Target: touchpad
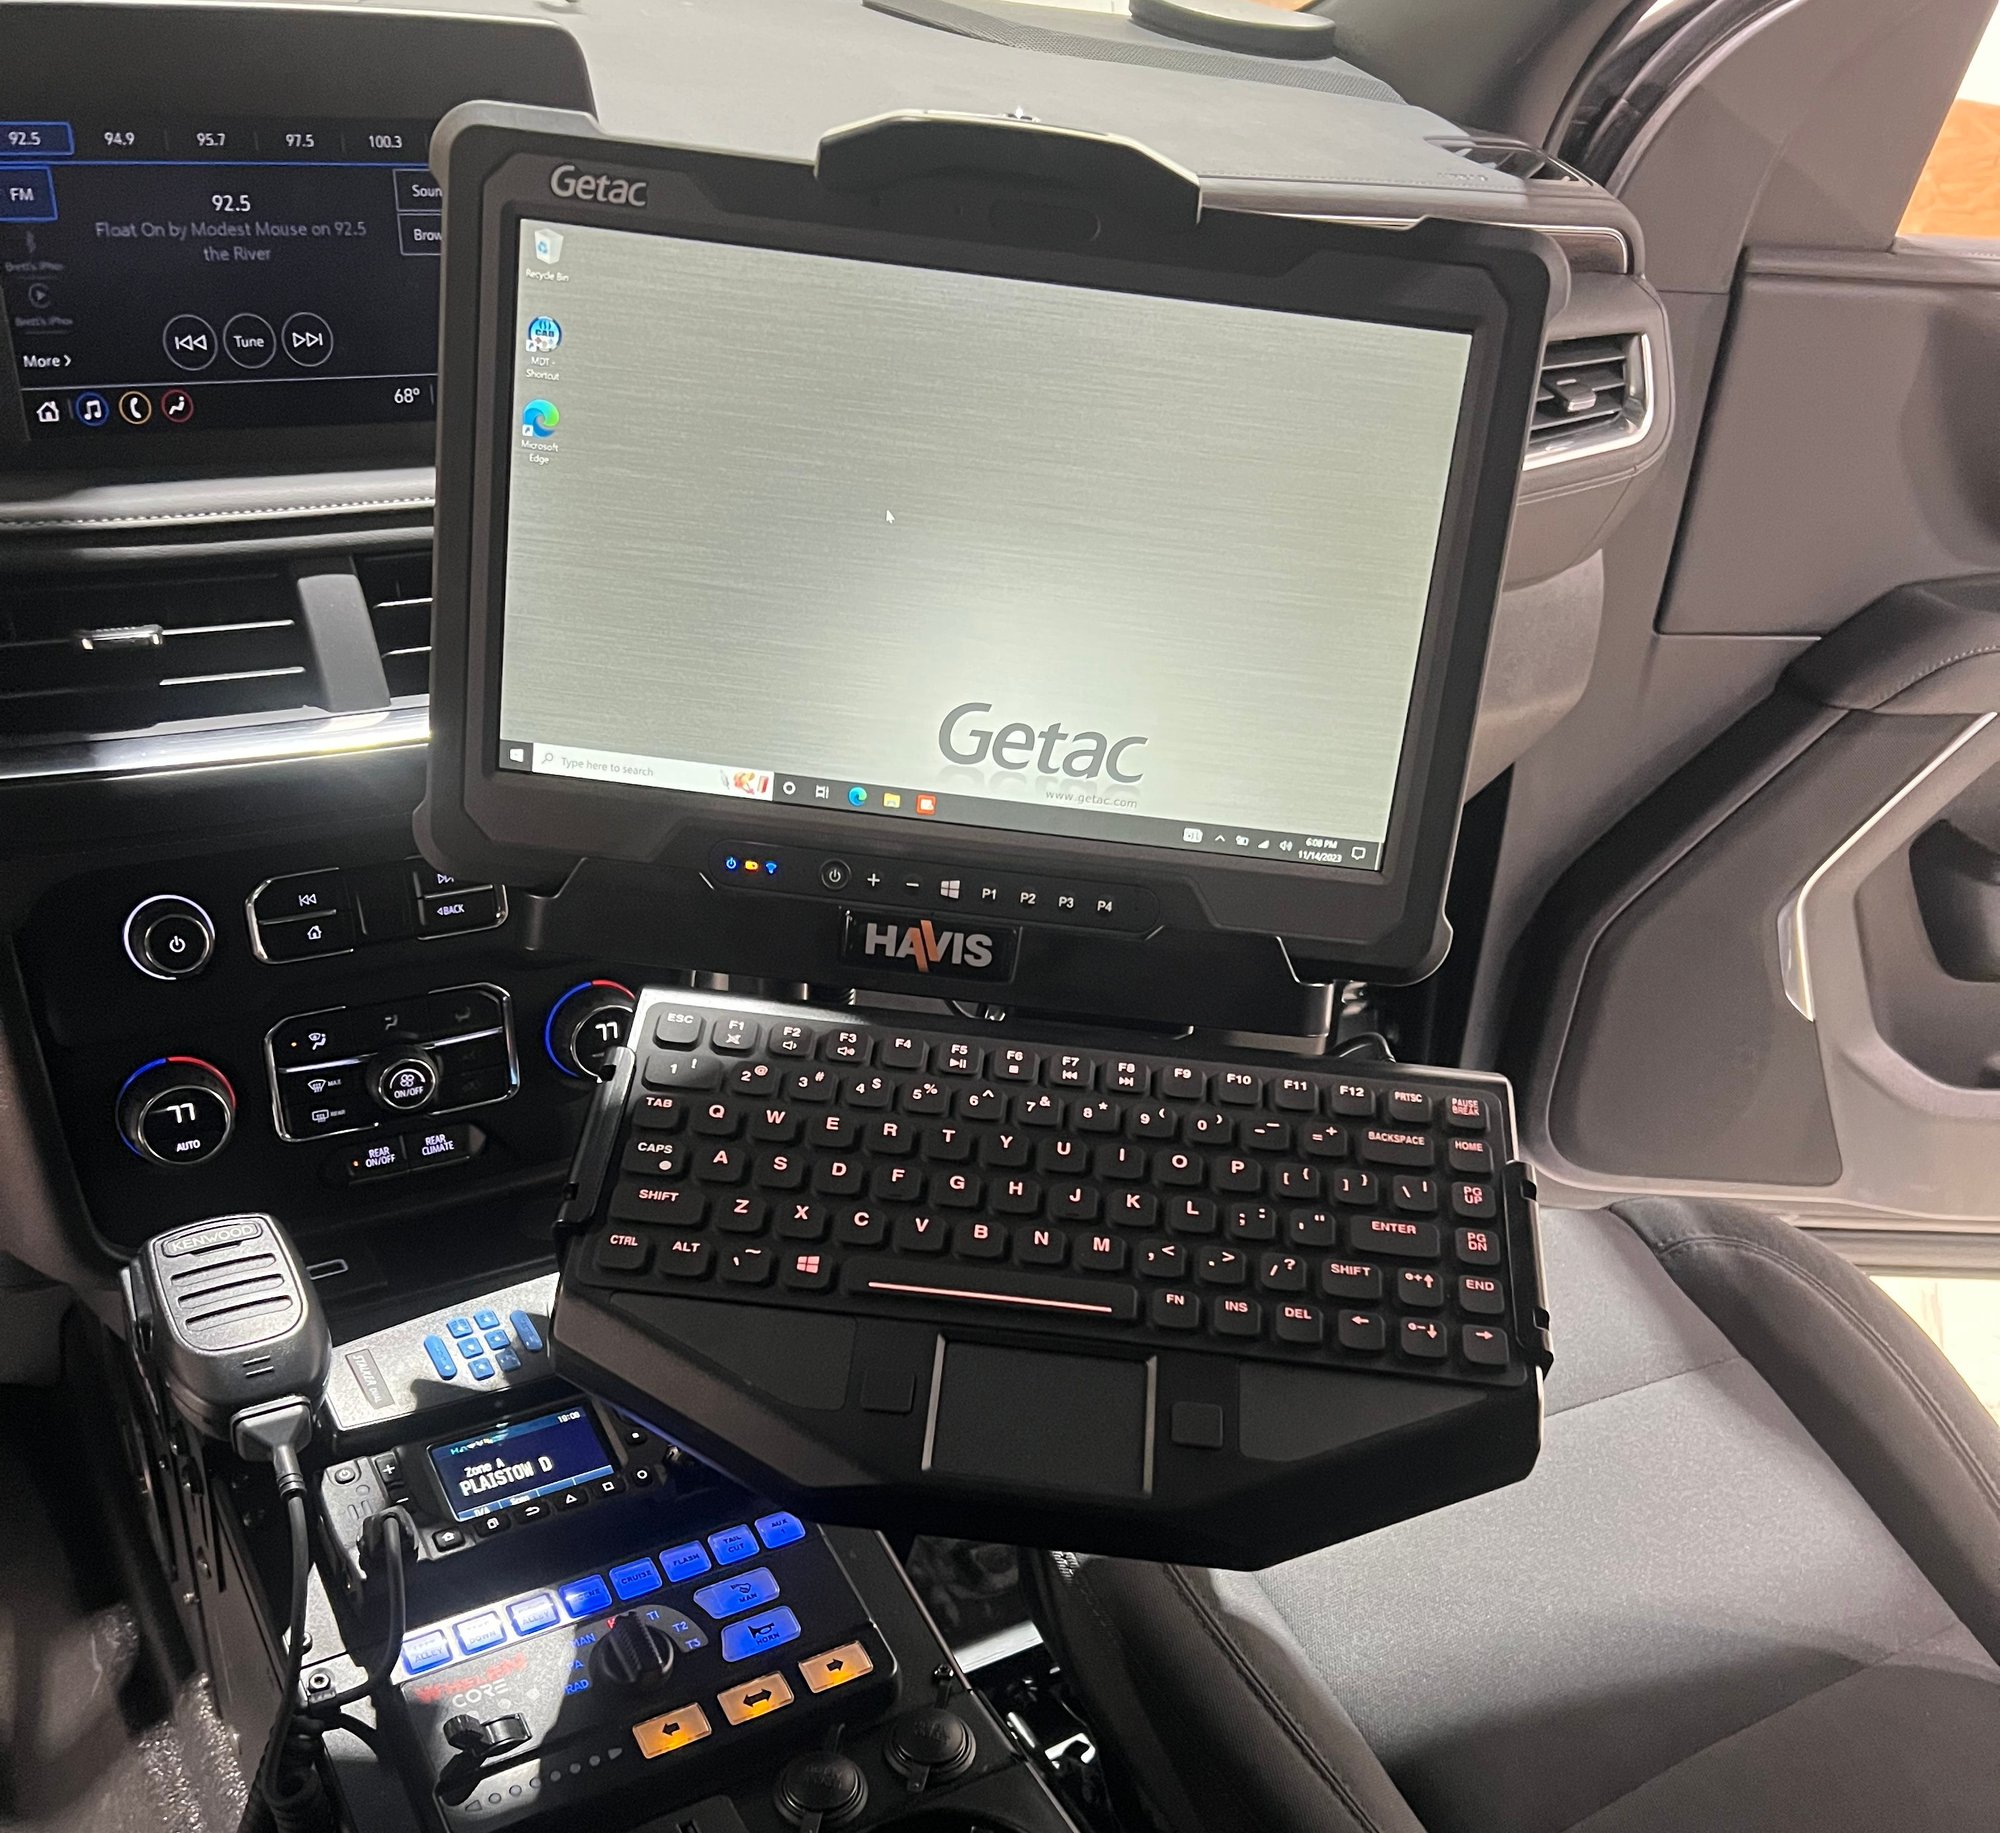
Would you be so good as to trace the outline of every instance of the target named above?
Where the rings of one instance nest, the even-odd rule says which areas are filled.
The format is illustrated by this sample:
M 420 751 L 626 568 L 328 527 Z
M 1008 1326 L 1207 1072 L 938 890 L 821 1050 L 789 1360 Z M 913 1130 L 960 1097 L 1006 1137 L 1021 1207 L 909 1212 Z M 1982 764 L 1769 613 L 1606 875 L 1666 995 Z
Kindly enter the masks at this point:
M 1144 1496 L 1150 1489 L 1152 1363 L 943 1341 L 925 1461 L 928 1469 L 996 1484 L 1113 1496 Z

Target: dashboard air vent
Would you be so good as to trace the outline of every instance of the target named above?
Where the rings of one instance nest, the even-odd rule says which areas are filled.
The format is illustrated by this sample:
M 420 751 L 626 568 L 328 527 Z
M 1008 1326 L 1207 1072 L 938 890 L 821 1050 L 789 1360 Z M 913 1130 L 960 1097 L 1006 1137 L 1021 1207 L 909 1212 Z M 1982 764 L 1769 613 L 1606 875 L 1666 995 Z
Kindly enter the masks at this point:
M 1506 138 L 1447 140 L 1435 142 L 1446 150 L 1472 163 L 1527 181 L 1584 184 L 1590 182 L 1584 175 L 1541 149 L 1525 142 Z
M 424 695 L 428 692 L 432 612 L 431 556 L 426 548 L 392 553 L 357 557 L 357 567 L 392 699 Z
M 318 679 L 295 588 L 286 574 L 275 568 L 177 571 L 82 578 L 74 574 L 15 578 L 0 595 L 0 744 L 55 736 L 102 737 L 188 721 L 234 720 L 316 706 Z
M 1551 341 L 1544 354 L 1528 440 L 1529 465 L 1585 455 L 1635 441 L 1643 434 L 1649 414 L 1643 338 L 1618 335 Z

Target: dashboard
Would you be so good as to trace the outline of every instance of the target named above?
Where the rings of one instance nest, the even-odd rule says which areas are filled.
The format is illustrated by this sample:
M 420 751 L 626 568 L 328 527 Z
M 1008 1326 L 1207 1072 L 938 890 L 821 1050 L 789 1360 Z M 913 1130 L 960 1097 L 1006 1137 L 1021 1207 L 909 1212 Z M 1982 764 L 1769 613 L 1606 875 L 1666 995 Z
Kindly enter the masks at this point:
M 0 1211 L 20 1219 L 10 1251 L 83 1285 L 163 1226 L 242 1208 L 271 1209 L 294 1231 L 336 1311 L 546 1260 L 549 1219 L 594 1085 L 590 1065 L 632 994 L 700 964 L 568 955 L 539 930 L 531 888 L 440 882 L 414 853 L 410 818 L 422 793 L 441 196 L 427 151 L 434 122 L 472 98 L 594 113 L 607 129 L 808 160 L 825 131 L 899 107 L 1032 110 L 1132 135 L 1204 172 L 1214 201 L 1393 227 L 1429 211 L 1544 228 L 1569 262 L 1568 296 L 1550 327 L 1549 366 L 1584 418 L 1536 415 L 1471 785 L 1488 780 L 1574 701 L 1598 635 L 1592 556 L 1663 449 L 1671 420 L 1665 318 L 1643 279 L 1639 224 L 1597 186 L 1499 158 L 1425 110 L 1273 87 L 1230 89 L 1225 122 L 1191 74 L 992 46 L 867 9 L 801 1 L 588 13 L 501 0 L 478 11 L 46 3 L 0 5 L 0 553 L 0 928 L 12 939 L 0 981 Z M 1536 593 L 1580 580 L 1556 626 Z

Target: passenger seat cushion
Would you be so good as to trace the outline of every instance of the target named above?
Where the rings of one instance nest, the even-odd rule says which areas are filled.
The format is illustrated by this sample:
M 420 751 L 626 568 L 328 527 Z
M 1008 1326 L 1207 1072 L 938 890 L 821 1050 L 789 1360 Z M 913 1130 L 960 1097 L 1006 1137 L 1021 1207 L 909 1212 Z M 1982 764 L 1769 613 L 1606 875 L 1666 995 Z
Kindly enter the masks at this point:
M 1557 1363 L 1547 1384 L 1545 1452 L 1527 1481 L 1259 1573 L 1171 1572 L 1109 1560 L 1053 1562 L 1042 1613 L 1110 1742 L 1122 1745 L 1135 1715 L 1179 1787 L 1197 1773 L 1223 1808 L 1167 1815 L 1185 1833 L 1250 1825 L 1271 1829 L 1345 1827 L 1397 1796 L 1428 1833 L 1628 1833 L 1709 1826 L 1693 1807 L 1751 1749 L 1783 1750 L 1809 1727 L 1844 1726 L 1847 1705 L 1897 1718 L 1882 1700 L 1949 1701 L 1948 1718 L 2000 1724 L 2000 1673 L 1864 1497 L 1727 1334 L 1676 1283 L 1632 1224 L 1612 1212 L 1544 1211 L 1542 1233 Z M 1922 1768 L 1950 1755 L 1925 1739 L 1883 1742 L 1865 1722 L 1833 1734 L 1886 1765 L 1877 1792 L 1922 1794 Z M 1886 1339 L 1894 1326 L 1879 1290 L 1852 1291 L 1825 1248 L 1801 1238 L 1796 1266 Z M 1825 1826 L 1842 1826 L 1839 1789 L 1807 1788 Z M 1950 1816 L 1901 1818 L 1898 1833 L 1943 1833 L 1966 1823 Z M 1327 1762 L 1341 1768 L 1342 1788 L 1320 1781 L 1320 1806 L 1299 1810 Z
M 1215 1573 L 1130 1561 L 1047 1553 L 1023 1564 L 1037 1618 L 1089 1707 L 1110 1772 L 1141 1793 L 1155 1825 L 1213 1833 L 1275 1833 L 1292 1827 L 1322 1833 L 1424 1833 L 1421 1825 L 1274 1610 L 1253 1596 L 1246 1610 L 1218 1599 Z
M 1989 1653 L 2000 1661 L 2000 1427 L 1920 1327 L 1859 1270 L 1815 1240 L 1772 1216 L 1736 1205 L 1657 1198 L 1621 1202 L 1614 1210 L 1650 1248 L 1664 1269 L 1776 1391 Z

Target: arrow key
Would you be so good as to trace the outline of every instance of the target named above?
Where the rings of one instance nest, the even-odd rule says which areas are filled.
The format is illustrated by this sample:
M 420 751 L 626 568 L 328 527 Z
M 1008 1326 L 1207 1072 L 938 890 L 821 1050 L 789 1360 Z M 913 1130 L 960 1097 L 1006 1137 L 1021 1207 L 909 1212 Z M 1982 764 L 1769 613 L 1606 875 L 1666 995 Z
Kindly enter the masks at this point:
M 728 1722 L 733 1725 L 740 1725 L 784 1708 L 793 1702 L 794 1693 L 782 1673 L 773 1671 L 742 1683 L 718 1695 L 718 1702 Z
M 852 1642 L 799 1661 L 799 1670 L 810 1692 L 820 1694 L 864 1677 L 873 1671 L 873 1661 L 865 1647 L 859 1642 Z

